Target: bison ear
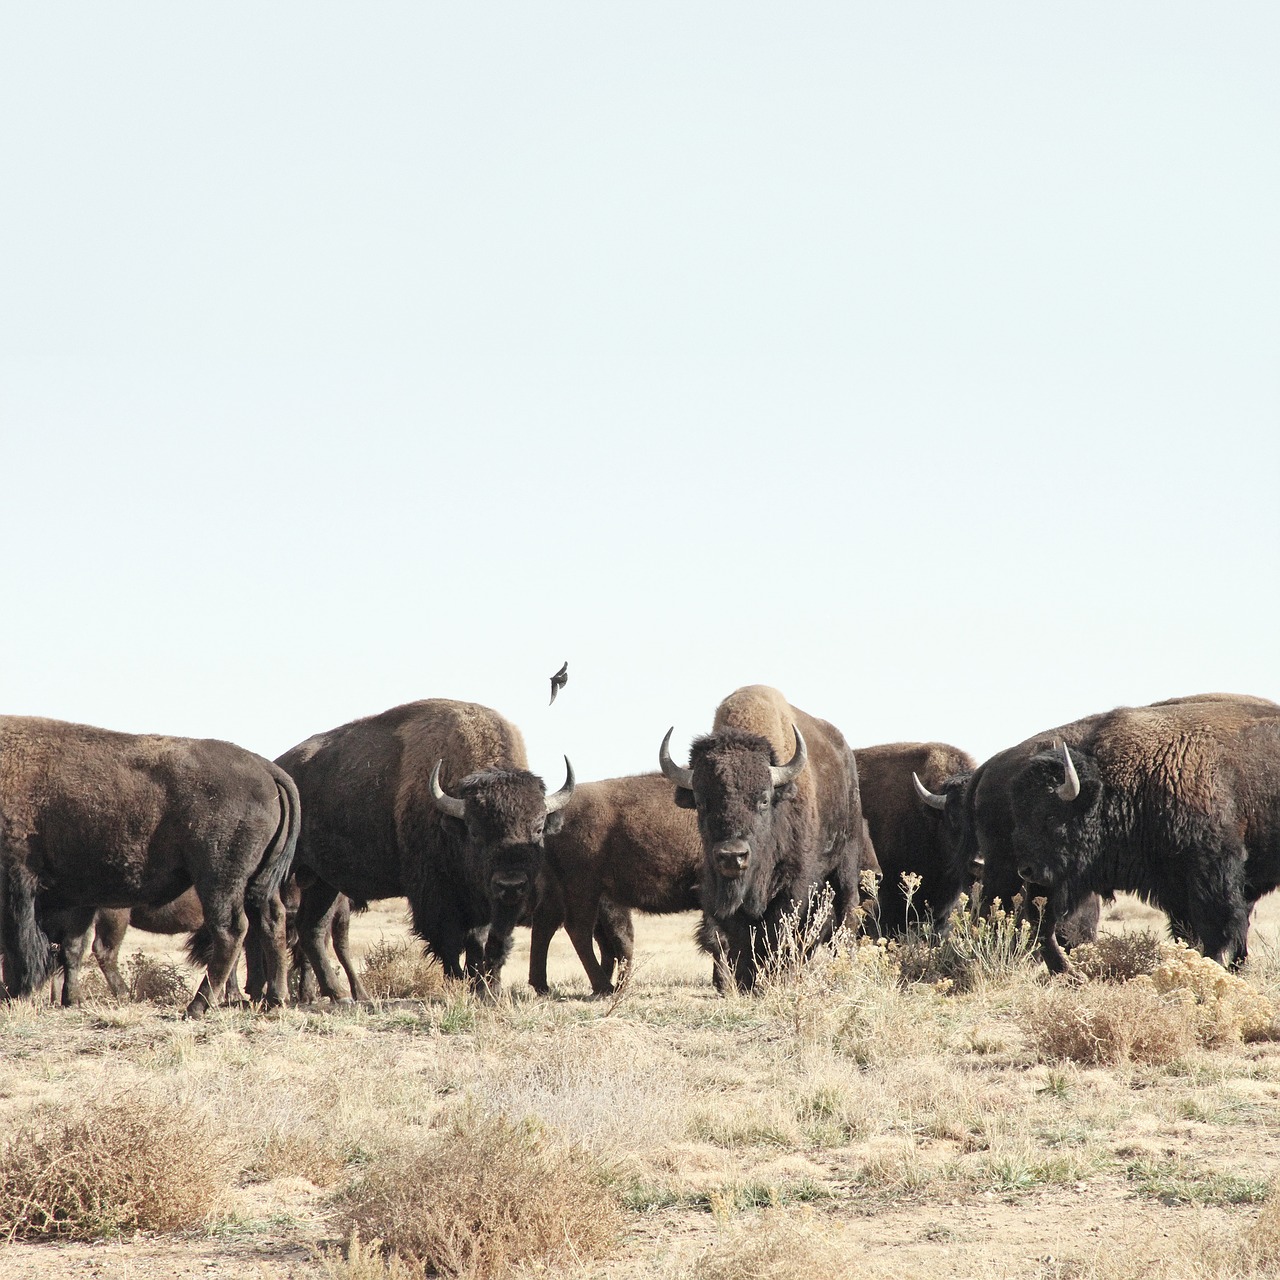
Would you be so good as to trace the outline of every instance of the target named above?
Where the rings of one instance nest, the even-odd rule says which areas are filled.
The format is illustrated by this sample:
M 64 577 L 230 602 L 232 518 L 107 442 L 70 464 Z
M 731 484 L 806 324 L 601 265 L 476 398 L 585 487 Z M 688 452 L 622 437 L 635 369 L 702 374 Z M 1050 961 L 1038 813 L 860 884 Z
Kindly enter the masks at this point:
M 696 799 L 693 791 L 678 785 L 675 789 L 674 800 L 677 807 L 689 810 L 696 810 Z
M 565 813 L 563 809 L 547 814 L 544 826 L 544 835 L 554 835 L 560 832 L 563 826 Z

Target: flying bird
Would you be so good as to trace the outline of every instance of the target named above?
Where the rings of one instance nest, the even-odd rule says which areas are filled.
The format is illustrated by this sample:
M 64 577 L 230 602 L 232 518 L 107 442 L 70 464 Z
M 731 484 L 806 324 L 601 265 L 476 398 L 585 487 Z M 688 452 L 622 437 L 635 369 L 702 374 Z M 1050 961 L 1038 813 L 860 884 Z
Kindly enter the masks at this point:
M 549 705 L 554 702 L 558 693 L 567 683 L 568 678 L 567 674 L 568 664 L 566 660 L 558 672 L 553 675 L 550 679 L 551 687 L 551 693 Z

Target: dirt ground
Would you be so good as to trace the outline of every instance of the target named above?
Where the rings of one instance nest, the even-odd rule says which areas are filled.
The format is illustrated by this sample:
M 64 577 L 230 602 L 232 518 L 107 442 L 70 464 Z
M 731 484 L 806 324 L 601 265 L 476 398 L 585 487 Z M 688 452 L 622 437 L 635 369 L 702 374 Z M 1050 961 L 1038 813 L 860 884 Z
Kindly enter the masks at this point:
M 693 916 L 637 917 L 637 967 L 629 990 L 618 1001 L 594 1001 L 563 933 L 551 949 L 552 996 L 540 1001 L 525 986 L 529 935 L 523 930 L 507 969 L 508 996 L 491 1008 L 457 997 L 264 1013 L 223 1010 L 192 1024 L 173 1006 L 92 1001 L 74 1012 L 18 1003 L 0 1011 L 0 1109 L 10 1130 L 38 1104 L 72 1107 L 104 1092 L 159 1089 L 206 1105 L 245 1153 L 215 1212 L 199 1230 L 85 1243 L 0 1244 L 0 1278 L 314 1277 L 328 1274 L 321 1254 L 342 1244 L 336 1211 L 345 1184 L 383 1135 L 419 1127 L 462 1099 L 540 1121 L 620 1164 L 627 1223 L 614 1256 L 539 1274 L 609 1276 L 775 1275 L 767 1269 L 711 1270 L 708 1261 L 786 1220 L 837 1247 L 851 1276 L 1076 1277 L 1143 1274 L 1137 1262 L 1195 1256 L 1248 1227 L 1280 1176 L 1280 1044 L 1272 1041 L 1199 1051 L 1165 1067 L 1051 1064 L 1030 1051 L 1019 1020 L 1043 977 L 1032 972 L 1013 989 L 858 1005 L 859 1030 L 824 1039 L 802 1030 L 811 1010 L 713 993 L 707 961 L 692 946 Z M 407 935 L 403 902 L 379 903 L 353 923 L 356 952 Z M 267 1134 L 278 1144 L 306 1140 L 341 1153 L 332 1172 L 260 1158 Z M 1251 963 L 1280 970 L 1280 902 L 1264 901 L 1254 925 Z M 1160 914 L 1123 897 L 1106 913 L 1106 931 L 1163 928 Z M 131 933 L 124 948 L 163 962 L 181 961 L 176 940 Z M 1135 1262 L 1129 1271 L 1115 1270 L 1117 1251 Z

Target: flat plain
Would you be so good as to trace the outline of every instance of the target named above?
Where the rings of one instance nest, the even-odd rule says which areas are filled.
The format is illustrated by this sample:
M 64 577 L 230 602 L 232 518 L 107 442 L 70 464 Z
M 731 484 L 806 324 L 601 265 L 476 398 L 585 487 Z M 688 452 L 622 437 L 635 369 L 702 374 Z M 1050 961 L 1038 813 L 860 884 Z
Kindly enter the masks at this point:
M 617 997 L 595 1001 L 564 934 L 551 953 L 552 995 L 538 999 L 526 985 L 528 931 L 520 931 L 500 999 L 485 1004 L 415 969 L 403 902 L 391 900 L 355 918 L 354 949 L 374 965 L 398 959 L 427 993 L 363 1006 L 319 1004 L 267 1013 L 223 1008 L 200 1021 L 183 1021 L 180 1003 L 197 975 L 183 964 L 180 941 L 131 932 L 124 946 L 135 976 L 177 983 L 154 999 L 117 1005 L 97 982 L 78 1010 L 20 1001 L 0 1008 L 0 1098 L 8 1144 L 2 1191 L 8 1243 L 0 1243 L 0 1274 L 10 1280 L 44 1277 L 365 1277 L 423 1274 L 367 1247 L 371 1238 L 398 1240 L 414 1215 L 451 1214 L 487 1234 L 508 1209 L 463 1204 L 469 1182 L 449 1160 L 491 1162 L 553 1225 L 511 1225 L 511 1256 L 463 1261 L 457 1273 L 557 1276 L 806 1277 L 1219 1277 L 1280 1274 L 1280 1044 L 1265 1027 L 1240 1038 L 1229 1018 L 1210 1027 L 1190 996 L 1163 1002 L 1181 1018 L 1139 1035 L 1148 1006 L 1103 1005 L 1116 1026 L 1094 1020 L 1093 996 L 1123 996 L 1132 983 L 1052 984 L 1033 958 L 965 984 L 905 980 L 900 956 L 865 944 L 780 976 L 757 995 L 720 997 L 692 940 L 694 916 L 637 917 L 636 969 Z M 55 1132 L 67 1147 L 39 1159 L 94 1170 L 95 1186 L 157 1159 L 195 1206 L 187 1220 L 158 1229 L 53 1227 L 41 1237 L 21 1214 L 21 1150 Z M 1280 904 L 1269 898 L 1256 913 L 1245 977 L 1274 1016 L 1280 988 Z M 1163 934 L 1163 916 L 1123 896 L 1104 915 L 1106 934 Z M 569 1174 L 586 1177 L 602 1201 L 576 1226 Z M 379 1177 L 404 1184 L 396 1201 L 371 1193 Z M 459 1156 L 459 1134 L 481 1134 L 480 1155 Z M 346 1259 L 353 1221 L 364 1223 L 363 1243 Z M 1060 1032 L 1087 1022 L 1086 1048 Z M 545 1173 L 521 1182 L 533 1153 Z

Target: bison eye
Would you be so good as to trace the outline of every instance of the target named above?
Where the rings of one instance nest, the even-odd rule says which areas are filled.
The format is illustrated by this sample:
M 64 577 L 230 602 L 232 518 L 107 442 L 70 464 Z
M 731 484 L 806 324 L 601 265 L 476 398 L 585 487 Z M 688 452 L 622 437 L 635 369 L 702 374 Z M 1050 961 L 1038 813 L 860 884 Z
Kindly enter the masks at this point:
M 769 807 L 771 800 L 771 794 L 767 792 L 761 794 L 757 800 L 757 809 L 764 810 Z

